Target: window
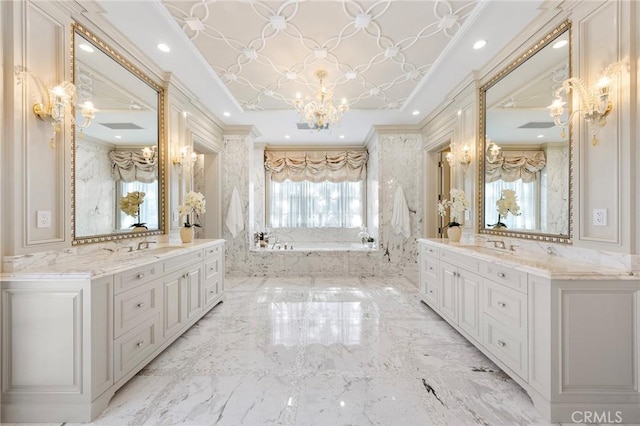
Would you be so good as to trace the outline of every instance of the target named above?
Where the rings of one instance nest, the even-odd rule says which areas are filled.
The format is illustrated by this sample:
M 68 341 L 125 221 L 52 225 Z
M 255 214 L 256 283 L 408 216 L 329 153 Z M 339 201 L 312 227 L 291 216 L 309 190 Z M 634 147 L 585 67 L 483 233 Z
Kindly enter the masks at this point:
M 274 228 L 285 227 L 298 227 L 302 228 L 327 227 L 357 228 L 363 224 L 364 216 L 364 181 L 350 182 L 346 181 L 340 182 L 315 182 L 307 181 L 293 182 L 289 180 L 278 182 L 271 180 L 269 186 L 269 195 L 268 206 L 270 227 Z
M 268 194 L 266 202 L 268 211 L 267 224 L 273 228 L 314 228 L 321 227 L 358 228 L 364 224 L 366 167 L 368 156 L 367 150 L 357 150 L 341 151 L 311 150 L 299 151 L 265 150 L 265 165 Z
M 498 221 L 498 215 L 495 202 L 501 198 L 501 193 L 503 189 L 510 189 L 515 191 L 520 209 L 521 215 L 515 216 L 508 214 L 506 218 L 502 218 L 502 222 L 506 224 L 507 228 L 512 229 L 535 230 L 540 228 L 540 217 L 538 209 L 539 189 L 539 180 L 525 183 L 521 180 L 510 182 L 506 182 L 502 180 L 498 180 L 485 185 L 485 214 L 486 226 L 490 226 L 494 224 Z

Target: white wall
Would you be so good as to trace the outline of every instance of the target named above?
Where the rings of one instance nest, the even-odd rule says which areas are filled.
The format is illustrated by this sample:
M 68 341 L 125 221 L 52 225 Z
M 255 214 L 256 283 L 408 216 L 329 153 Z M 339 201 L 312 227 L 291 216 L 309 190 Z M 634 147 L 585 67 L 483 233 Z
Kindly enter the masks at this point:
M 168 232 L 179 228 L 179 223 L 173 216 L 190 180 L 188 172 L 170 166 L 172 147 L 193 146 L 194 141 L 214 153 L 222 150 L 222 127 L 194 98 L 181 83 L 160 69 L 107 22 L 101 14 L 99 5 L 72 2 L 26 1 L 0 1 L 2 64 L 2 146 L 0 154 L 0 171 L 2 178 L 0 189 L 2 227 L 0 231 L 0 255 L 8 256 L 70 248 L 72 223 L 71 212 L 71 129 L 68 124 L 55 138 L 54 143 L 50 144 L 52 126 L 37 119 L 32 111 L 32 105 L 39 97 L 32 79 L 20 86 L 14 74 L 14 67 L 19 66 L 34 73 L 49 87 L 70 79 L 70 39 L 72 22 L 76 21 L 85 26 L 166 90 L 164 127 L 160 133 L 166 160 L 164 165 L 167 177 L 166 185 L 163 189 L 167 198 L 165 216 Z M 36 228 L 36 213 L 39 209 L 51 211 L 53 225 L 49 228 Z M 214 225 L 220 231 L 220 200 L 212 200 L 210 214 L 218 217 Z M 211 167 L 216 176 L 206 176 L 216 182 L 220 182 L 220 166 Z
M 607 125 L 599 131 L 599 145 L 591 146 L 591 137 L 582 118 L 575 117 L 573 132 L 573 242 L 574 246 L 638 255 L 640 235 L 640 222 L 636 210 L 640 200 L 640 176 L 636 171 L 640 163 L 640 153 L 636 144 L 640 129 L 638 89 L 638 49 L 640 45 L 640 33 L 637 24 L 640 14 L 638 2 L 611 0 L 607 1 L 566 2 L 550 21 L 535 23 L 533 27 L 526 29 L 486 66 L 451 94 L 450 98 L 424 122 L 426 170 L 425 191 L 428 205 L 433 204 L 434 182 L 437 177 L 433 169 L 433 155 L 451 136 L 457 141 L 460 128 L 465 135 L 473 128 L 471 135 L 477 140 L 480 134 L 477 125 L 469 128 L 470 116 L 461 123 L 456 119 L 456 111 L 471 111 L 477 116 L 478 88 L 543 35 L 566 19 L 572 20 L 572 74 L 581 78 L 589 85 L 595 84 L 606 65 L 623 60 L 628 61 L 629 68 L 620 74 L 619 83 L 613 95 L 614 109 L 607 120 Z M 465 190 L 476 206 L 477 161 L 474 157 L 474 171 L 463 179 Z M 604 227 L 592 226 L 592 211 L 597 208 L 608 209 L 608 224 Z M 431 221 L 436 217 L 428 211 L 425 216 L 427 236 L 436 236 Z M 473 230 L 477 229 L 477 213 L 473 215 Z M 578 105 L 578 98 L 573 98 L 573 104 Z M 459 174 L 454 180 L 461 182 Z

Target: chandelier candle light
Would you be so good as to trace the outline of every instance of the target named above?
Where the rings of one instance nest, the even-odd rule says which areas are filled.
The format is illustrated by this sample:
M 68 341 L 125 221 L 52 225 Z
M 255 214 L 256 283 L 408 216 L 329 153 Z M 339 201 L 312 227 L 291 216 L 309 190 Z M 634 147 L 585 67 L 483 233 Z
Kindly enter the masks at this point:
M 196 223 L 191 223 L 190 216 L 192 213 L 196 215 L 206 213 L 206 202 L 203 193 L 191 191 L 186 194 L 184 204 L 179 206 L 179 213 L 180 217 L 186 216 L 184 225 L 180 230 L 180 235 L 182 243 L 189 243 L 193 241 L 194 235 L 194 227 L 200 227 L 200 225 Z
M 464 192 L 460 189 L 452 188 L 450 191 L 451 200 L 444 199 L 437 204 L 438 213 L 442 217 L 446 217 L 446 209 L 449 208 L 450 212 L 450 221 L 447 226 L 447 234 L 450 242 L 459 242 L 461 237 L 462 231 L 459 221 L 462 221 L 465 211 L 469 209 L 469 203 Z
M 346 98 L 336 107 L 333 103 L 333 93 L 323 85 L 323 79 L 327 76 L 327 72 L 323 70 L 318 70 L 315 75 L 320 79 L 320 84 L 315 95 L 315 99 L 312 100 L 307 97 L 304 103 L 299 92 L 292 103 L 300 115 L 302 121 L 306 122 L 311 128 L 319 131 L 324 129 L 328 129 L 332 126 L 338 126 L 343 114 L 349 110 Z

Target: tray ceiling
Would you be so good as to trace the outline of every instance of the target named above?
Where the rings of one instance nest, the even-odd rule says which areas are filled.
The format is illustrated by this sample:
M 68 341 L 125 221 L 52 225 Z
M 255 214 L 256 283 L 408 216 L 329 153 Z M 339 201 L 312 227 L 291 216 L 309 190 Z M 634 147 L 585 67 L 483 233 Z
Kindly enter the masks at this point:
M 243 109 L 249 111 L 293 109 L 292 101 L 298 92 L 303 96 L 314 93 L 319 83 L 314 73 L 321 69 L 328 71 L 324 84 L 335 93 L 336 102 L 345 97 L 352 109 L 401 109 L 477 5 L 476 1 L 352 1 L 277 1 L 162 1 L 165 7 Z

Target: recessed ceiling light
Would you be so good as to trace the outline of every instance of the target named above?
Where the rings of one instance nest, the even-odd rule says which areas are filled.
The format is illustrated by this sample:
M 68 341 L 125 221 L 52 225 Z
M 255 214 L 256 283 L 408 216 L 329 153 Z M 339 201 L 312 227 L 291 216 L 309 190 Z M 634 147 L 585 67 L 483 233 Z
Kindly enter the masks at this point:
M 416 116 L 420 114 L 420 111 L 418 110 L 414 110 L 412 113 L 412 115 Z
M 289 139 L 290 138 L 290 134 L 289 136 L 288 134 L 284 136 L 286 138 L 284 139 Z
M 477 50 L 483 48 L 485 45 L 486 47 L 487 41 L 485 40 L 478 40 L 478 41 L 474 43 L 473 48 Z
M 344 139 L 345 137 L 344 133 L 343 135 L 342 133 L 339 137 L 340 139 Z
M 539 134 L 538 136 L 537 134 L 537 138 L 544 138 L 544 135 L 543 134 Z
M 357 76 L 357 72 L 353 71 L 348 71 L 345 75 L 347 79 L 355 79 Z
M 231 116 L 230 112 L 226 111 L 224 113 L 223 111 L 223 115 L 226 117 L 230 117 Z
M 286 73 L 286 76 L 288 80 L 296 80 L 297 78 L 297 73 L 295 72 L 291 72 L 291 71 Z
M 558 49 L 563 47 L 567 45 L 568 44 L 568 40 L 560 40 L 552 45 L 552 46 L 554 49 Z
M 162 43 L 158 43 L 160 44 L 157 44 L 157 48 L 161 51 L 166 53 L 170 52 L 171 49 L 170 48 L 167 44 Z
M 115 137 L 114 135 L 115 139 L 122 139 L 122 136 L 120 135 L 115 135 Z
M 244 56 L 248 59 L 253 60 L 257 59 L 257 53 L 255 49 L 248 48 L 244 48 L 243 51 Z
M 87 44 L 83 43 L 81 43 L 80 45 L 79 43 L 79 48 L 84 51 L 89 53 L 93 53 L 94 52 L 94 48 Z
M 317 59 L 322 59 L 327 57 L 327 49 L 323 48 L 315 48 L 314 50 L 314 54 Z

